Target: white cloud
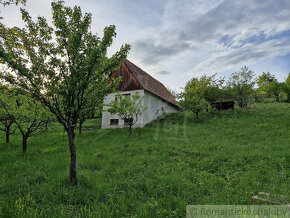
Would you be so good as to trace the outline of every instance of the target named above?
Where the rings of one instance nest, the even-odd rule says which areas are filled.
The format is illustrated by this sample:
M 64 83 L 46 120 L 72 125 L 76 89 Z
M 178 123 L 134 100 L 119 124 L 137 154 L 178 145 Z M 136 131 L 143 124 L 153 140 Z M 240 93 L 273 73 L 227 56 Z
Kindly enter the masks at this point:
M 238 65 L 239 66 L 251 64 L 264 59 L 271 57 L 282 56 L 290 53 L 290 39 L 279 40 L 270 40 L 265 42 L 248 44 L 240 48 L 229 51 L 224 52 L 217 56 L 206 60 L 202 62 L 195 67 L 186 74 L 193 76 L 198 76 L 209 73 L 209 74 L 230 70 L 234 68 Z
M 272 60 L 279 61 L 279 55 L 290 54 L 288 43 L 290 39 L 290 0 L 174 0 L 128 0 L 124 1 L 118 0 L 65 0 L 69 6 L 80 5 L 84 12 L 91 12 L 93 20 L 92 30 L 102 35 L 103 28 L 108 25 L 115 24 L 117 28 L 117 36 L 108 54 L 114 53 L 123 43 L 130 43 L 133 47 L 129 55 L 129 59 L 168 86 L 177 89 L 182 86 L 194 75 L 211 72 L 219 72 L 232 71 L 238 69 L 245 64 L 254 66 L 262 60 L 272 58 Z M 51 0 L 28 0 L 27 8 L 33 17 L 40 15 L 51 18 L 50 5 Z M 19 7 L 10 6 L 5 8 L 0 8 L 2 17 L 6 18 L 1 22 L 12 25 L 23 25 L 19 11 Z M 281 77 L 289 71 L 289 64 L 277 64 L 277 66 L 283 66 L 283 72 L 276 66 L 276 72 L 280 72 Z M 287 62 L 284 57 L 281 61 Z M 159 72 L 170 72 L 170 74 L 163 73 Z M 257 69 L 262 69 L 258 65 Z

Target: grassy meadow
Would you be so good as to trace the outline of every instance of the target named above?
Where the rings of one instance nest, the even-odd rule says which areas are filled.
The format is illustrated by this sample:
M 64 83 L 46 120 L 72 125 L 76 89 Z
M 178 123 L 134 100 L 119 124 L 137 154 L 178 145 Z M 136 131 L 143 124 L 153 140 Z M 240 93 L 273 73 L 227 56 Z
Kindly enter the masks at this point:
M 250 109 L 240 109 L 211 113 L 204 112 L 200 114 L 201 121 L 196 121 L 194 114 L 188 112 L 170 115 L 163 119 L 154 122 L 142 129 L 134 129 L 132 138 L 128 139 L 128 129 L 100 129 L 84 130 L 82 134 L 76 136 L 79 186 L 69 186 L 69 150 L 67 138 L 59 124 L 53 125 L 45 134 L 29 139 L 26 155 L 22 155 L 21 138 L 20 134 L 12 135 L 10 144 L 6 144 L 4 134 L 0 132 L 0 217 L 7 217 L 172 217 L 185 217 L 186 205 L 193 204 L 253 204 L 251 197 L 263 191 L 272 194 L 286 195 L 290 200 L 290 183 L 289 178 L 290 170 L 290 104 L 282 103 L 259 103 Z M 100 125 L 100 120 L 90 120 L 83 126 L 87 128 Z

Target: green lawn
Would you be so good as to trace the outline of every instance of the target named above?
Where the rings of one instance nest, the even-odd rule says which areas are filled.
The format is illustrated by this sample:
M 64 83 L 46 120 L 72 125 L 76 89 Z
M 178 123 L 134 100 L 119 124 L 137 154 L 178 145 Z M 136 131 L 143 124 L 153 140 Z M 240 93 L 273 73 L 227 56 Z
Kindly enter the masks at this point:
M 128 129 L 105 130 L 99 129 L 83 131 L 82 135 L 76 137 L 77 149 L 79 186 L 75 187 L 70 186 L 68 182 L 69 150 L 66 137 L 61 127 L 55 125 L 45 134 L 28 140 L 27 154 L 23 156 L 21 152 L 21 137 L 17 135 L 11 137 L 11 144 L 5 144 L 3 132 L 0 137 L 0 215 L 9 217 L 52 216 L 67 217 L 71 216 L 84 217 L 185 217 L 185 206 L 191 204 L 252 204 L 251 197 L 261 191 L 273 194 L 284 194 L 290 199 L 289 163 L 290 151 L 290 104 L 280 103 L 258 103 L 254 109 L 228 111 L 212 114 L 203 112 L 200 116 L 202 120 L 197 122 L 193 113 L 184 113 L 168 116 L 165 120 L 157 121 L 142 129 L 134 129 L 132 138 L 128 140 Z M 100 120 L 94 120 L 87 122 L 86 127 L 99 126 Z

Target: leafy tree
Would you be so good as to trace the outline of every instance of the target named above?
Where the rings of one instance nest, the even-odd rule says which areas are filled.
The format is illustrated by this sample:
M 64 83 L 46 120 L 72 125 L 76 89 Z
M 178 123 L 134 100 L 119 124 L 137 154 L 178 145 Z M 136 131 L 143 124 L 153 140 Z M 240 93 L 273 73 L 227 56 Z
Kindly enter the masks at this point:
M 260 77 L 259 75 L 257 83 L 259 87 L 257 91 L 258 93 L 263 94 L 268 94 L 269 97 L 271 93 L 270 92 L 269 85 L 274 82 L 277 82 L 277 80 L 275 76 L 270 74 L 269 72 L 265 73 L 264 71 Z
M 88 104 L 91 89 L 89 87 L 94 84 L 101 78 L 109 78 L 109 74 L 120 65 L 120 62 L 125 59 L 130 48 L 129 44 L 124 46 L 110 58 L 106 56 L 108 47 L 112 44 L 113 40 L 116 35 L 115 26 L 109 26 L 104 29 L 104 36 L 101 38 L 91 32 L 91 14 L 87 13 L 83 14 L 79 6 L 72 8 L 64 6 L 63 0 L 56 2 L 52 2 L 53 23 L 54 27 L 49 26 L 44 17 L 38 17 L 37 21 L 33 21 L 26 10 L 21 9 L 22 17 L 26 24 L 26 28 L 6 28 L 2 26 L 0 32 L 3 42 L 0 48 L 0 58 L 16 73 L 10 73 L 8 70 L 4 75 L 4 79 L 11 84 L 24 90 L 50 110 L 56 117 L 58 121 L 64 128 L 68 135 L 71 162 L 70 167 L 70 180 L 73 184 L 77 184 L 76 154 L 75 137 L 75 130 L 78 120 Z M 104 92 L 103 87 L 95 86 L 97 92 Z
M 9 110 L 8 105 L 9 105 L 14 102 L 13 101 L 14 97 L 15 97 L 13 91 L 2 87 L 0 89 L 0 131 L 6 132 L 5 133 L 6 144 L 7 143 L 9 143 L 10 137 L 10 135 L 15 133 L 16 128 L 15 127 L 15 118 L 11 112 Z
M 27 141 L 29 137 L 36 136 L 40 134 L 47 129 L 48 126 L 53 120 L 52 114 L 37 101 L 26 95 L 18 95 L 14 100 L 15 102 L 13 104 L 9 105 L 9 109 L 12 113 L 15 122 L 22 136 L 22 148 L 24 154 L 27 148 Z
M 224 82 L 224 80 L 223 78 L 217 79 L 215 79 L 215 75 L 210 77 L 209 77 L 211 81 L 207 88 L 205 89 L 204 98 L 211 106 L 214 102 L 219 102 L 223 101 L 226 97 L 225 87 L 223 86 Z
M 208 104 L 204 97 L 206 91 L 208 87 L 206 86 L 210 84 L 210 79 L 209 79 L 205 76 L 199 80 L 196 78 L 191 79 L 186 85 L 184 90 L 185 91 L 179 94 L 180 102 L 181 107 L 194 113 L 195 113 L 197 121 L 199 118 L 199 113 L 206 108 Z
M 127 121 L 127 125 L 129 126 L 129 138 L 132 134 L 132 126 L 135 125 L 138 120 L 138 119 L 143 112 L 146 108 L 143 104 L 143 99 L 137 92 L 131 97 L 125 96 L 121 94 L 120 93 L 116 95 L 116 101 L 112 101 L 108 106 L 109 106 L 108 112 L 112 114 L 116 114 L 120 117 L 125 121 Z
M 200 77 L 200 79 L 196 78 L 192 78 L 187 84 L 186 86 L 187 88 L 185 89 L 190 89 L 190 92 L 197 96 L 198 96 L 204 99 L 211 105 L 215 102 L 220 101 L 225 97 L 223 85 L 224 81 L 224 79 L 215 79 L 215 75 L 209 76 L 203 75 L 205 76 Z
M 258 90 L 259 93 L 267 93 L 270 97 L 270 95 L 274 95 L 276 99 L 277 102 L 279 102 L 279 97 L 281 93 L 283 90 L 283 84 L 278 82 L 275 76 L 276 75 L 271 75 L 268 71 L 267 73 L 263 72 L 261 76 L 258 77 L 258 81 L 257 83 L 259 87 Z
M 263 90 L 269 83 L 277 81 L 277 80 L 274 75 L 271 75 L 268 71 L 267 73 L 263 72 L 262 75 L 259 76 L 258 79 L 257 83 L 259 87 L 259 89 Z
M 280 95 L 283 91 L 283 84 L 278 82 L 279 81 L 275 81 L 270 83 L 267 85 L 267 91 L 269 94 L 273 94 L 275 97 L 277 102 L 279 102 L 279 97 Z
M 254 91 L 254 88 L 253 90 L 255 84 L 254 73 L 245 66 L 244 68 L 243 66 L 239 72 L 232 73 L 232 74 L 228 82 L 228 89 L 230 90 L 237 101 L 239 106 L 242 108 L 247 106 L 249 98 Z
M 281 86 L 282 86 L 282 89 L 284 93 L 285 93 L 287 97 L 286 102 L 290 102 L 290 73 L 289 73 L 287 78 L 286 78 L 285 82 L 283 82 Z
M 196 119 L 199 120 L 199 113 L 206 108 L 208 104 L 207 101 L 199 96 L 192 93 L 186 93 L 186 92 L 182 94 L 183 99 L 180 102 L 181 107 L 185 109 L 186 110 L 192 111 L 196 115 Z

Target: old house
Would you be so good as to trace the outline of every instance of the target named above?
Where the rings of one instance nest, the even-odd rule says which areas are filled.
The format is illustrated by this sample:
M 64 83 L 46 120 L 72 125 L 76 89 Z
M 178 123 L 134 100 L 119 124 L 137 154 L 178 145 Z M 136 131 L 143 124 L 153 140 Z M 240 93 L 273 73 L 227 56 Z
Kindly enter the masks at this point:
M 158 117 L 165 113 L 171 113 L 180 111 L 176 101 L 171 94 L 163 84 L 155 79 L 147 73 L 129 61 L 127 60 L 121 64 L 120 68 L 115 71 L 111 73 L 109 83 L 112 78 L 122 77 L 122 81 L 119 86 L 118 89 L 119 92 L 129 97 L 137 92 L 143 99 L 143 105 L 146 106 L 146 109 L 138 119 L 134 127 L 142 127 L 146 124 L 154 120 Z M 126 126 L 126 122 L 116 115 L 111 114 L 106 111 L 106 105 L 102 114 L 102 128 L 118 128 Z M 104 103 L 107 104 L 115 100 L 115 93 L 112 93 L 105 97 Z

